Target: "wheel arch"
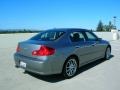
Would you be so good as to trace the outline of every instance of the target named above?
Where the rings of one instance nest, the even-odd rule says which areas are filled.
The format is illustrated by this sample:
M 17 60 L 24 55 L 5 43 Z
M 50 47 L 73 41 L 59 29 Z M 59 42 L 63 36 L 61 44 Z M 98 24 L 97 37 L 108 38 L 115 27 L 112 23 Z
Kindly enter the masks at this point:
M 74 54 L 73 54 L 68 57 L 66 59 L 63 65 L 62 69 L 62 73 L 65 78 L 69 78 L 73 77 L 74 76 L 68 77 L 66 75 L 65 73 L 64 75 L 64 70 L 66 69 L 64 69 L 67 62 L 70 58 L 75 58 L 75 59 L 77 63 L 77 71 L 79 67 L 79 61 L 80 63 L 78 56 Z
M 79 67 L 80 66 L 80 62 L 78 56 L 74 54 L 73 54 L 69 56 L 68 56 L 65 61 L 63 65 L 63 67 L 64 69 L 65 63 L 66 63 L 68 59 L 72 58 L 72 57 L 76 59 L 78 66 Z M 62 70 L 63 70 L 63 69 L 62 69 Z

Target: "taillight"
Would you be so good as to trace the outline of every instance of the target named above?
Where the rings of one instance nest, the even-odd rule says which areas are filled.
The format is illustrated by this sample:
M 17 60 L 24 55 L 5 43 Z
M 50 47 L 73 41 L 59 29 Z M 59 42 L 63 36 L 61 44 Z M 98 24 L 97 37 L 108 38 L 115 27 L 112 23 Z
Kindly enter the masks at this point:
M 47 46 L 42 45 L 42 47 L 41 45 L 39 50 L 34 50 L 32 53 L 33 56 L 46 56 L 53 55 L 55 53 L 55 49 L 52 48 Z
M 16 49 L 16 52 L 19 52 L 20 50 L 19 44 Z

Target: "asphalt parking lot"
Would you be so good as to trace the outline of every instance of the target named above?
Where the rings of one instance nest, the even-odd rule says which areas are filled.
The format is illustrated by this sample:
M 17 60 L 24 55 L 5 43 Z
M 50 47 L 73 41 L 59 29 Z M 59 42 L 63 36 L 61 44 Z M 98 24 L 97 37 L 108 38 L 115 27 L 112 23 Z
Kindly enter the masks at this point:
M 24 70 L 15 68 L 14 65 L 13 54 L 15 51 L 15 45 L 8 47 L 0 47 L 0 90 L 74 90 L 72 89 L 77 90 L 119 90 L 120 88 L 120 40 L 116 41 L 111 41 L 112 49 L 112 58 L 111 56 L 110 60 L 99 60 L 93 63 L 87 65 L 83 67 L 81 67 L 77 75 L 74 77 L 70 79 L 65 79 L 60 76 L 60 75 L 42 76 L 30 73 L 25 73 Z M 11 43 L 9 42 L 9 44 L 13 44 Z

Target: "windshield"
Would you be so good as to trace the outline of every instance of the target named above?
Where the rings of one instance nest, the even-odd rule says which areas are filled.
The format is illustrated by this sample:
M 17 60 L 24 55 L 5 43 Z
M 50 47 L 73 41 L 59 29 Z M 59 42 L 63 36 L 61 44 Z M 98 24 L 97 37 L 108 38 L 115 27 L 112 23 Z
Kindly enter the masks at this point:
M 46 41 L 52 41 L 56 40 L 61 37 L 64 33 L 63 31 L 46 31 L 42 32 L 35 36 L 31 38 L 31 40 L 35 40 Z

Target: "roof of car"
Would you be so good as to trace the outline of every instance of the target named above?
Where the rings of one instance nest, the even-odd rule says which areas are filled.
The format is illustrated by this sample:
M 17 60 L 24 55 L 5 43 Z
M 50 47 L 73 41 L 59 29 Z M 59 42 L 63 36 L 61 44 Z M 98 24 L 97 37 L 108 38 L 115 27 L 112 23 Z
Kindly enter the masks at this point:
M 69 31 L 67 32 L 71 31 L 69 32 L 76 31 L 90 31 L 90 30 L 78 28 L 53 28 L 55 29 L 50 29 L 45 31 L 50 31 L 48 30 L 53 31 L 67 31 L 65 32 Z

